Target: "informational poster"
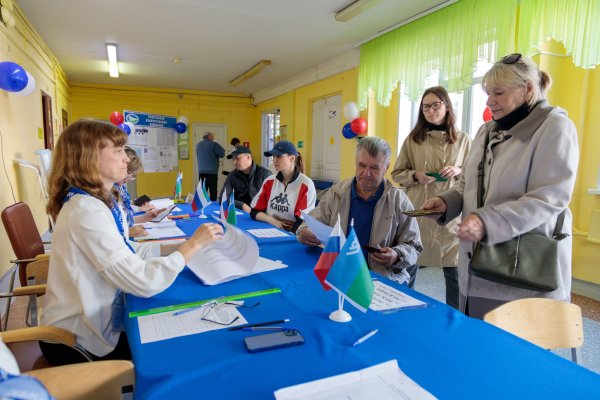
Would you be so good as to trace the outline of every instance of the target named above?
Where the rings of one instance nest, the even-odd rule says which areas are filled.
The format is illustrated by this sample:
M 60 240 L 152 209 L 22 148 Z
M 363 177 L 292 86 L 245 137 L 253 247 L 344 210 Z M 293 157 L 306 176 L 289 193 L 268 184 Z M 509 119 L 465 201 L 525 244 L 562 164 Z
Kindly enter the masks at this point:
M 135 129 L 129 134 L 128 145 L 135 150 L 143 163 L 144 168 L 144 172 L 166 172 L 178 170 L 178 141 L 177 134 L 175 130 L 176 117 L 142 112 L 130 111 L 125 110 L 124 113 L 124 121 L 134 123 Z

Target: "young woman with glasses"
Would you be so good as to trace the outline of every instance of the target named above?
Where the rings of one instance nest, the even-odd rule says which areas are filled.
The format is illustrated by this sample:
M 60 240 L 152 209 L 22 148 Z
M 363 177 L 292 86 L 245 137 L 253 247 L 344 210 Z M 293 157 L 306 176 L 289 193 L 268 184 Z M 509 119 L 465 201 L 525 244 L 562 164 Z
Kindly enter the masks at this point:
M 471 146 L 470 138 L 455 127 L 455 114 L 447 91 L 443 87 L 437 86 L 426 90 L 422 96 L 417 123 L 403 144 L 392 174 L 393 179 L 404 188 L 411 202 L 417 207 L 427 199 L 452 187 L 461 175 L 463 165 Z M 458 220 L 444 226 L 438 226 L 434 220 L 419 218 L 418 221 L 424 250 L 416 261 L 419 266 L 442 267 L 446 285 L 446 303 L 458 309 L 458 276 L 457 272 L 458 254 L 458 241 L 456 234 Z
M 463 170 L 463 182 L 425 202 L 422 208 L 439 210 L 444 213 L 439 220 L 444 224 L 462 214 L 462 221 L 457 232 L 460 242 L 459 265 L 460 309 L 471 317 L 482 318 L 489 311 L 507 302 L 521 298 L 540 297 L 569 301 L 571 285 L 571 214 L 568 207 L 574 186 L 578 161 L 577 131 L 564 110 L 547 104 L 546 93 L 551 83 L 549 75 L 539 69 L 533 61 L 516 53 L 498 60 L 483 77 L 482 86 L 488 96 L 487 104 L 494 118 L 479 129 L 471 152 Z M 529 232 L 551 237 L 557 225 L 558 217 L 564 211 L 562 233 L 568 236 L 558 242 L 557 271 L 547 271 L 557 275 L 558 286 L 555 290 L 547 291 L 523 289 L 510 284 L 498 283 L 469 274 L 469 262 L 476 241 L 488 246 L 503 243 Z M 482 195 L 478 196 L 478 176 L 483 173 Z M 478 207 L 478 197 L 484 201 Z M 521 251 L 537 251 L 530 248 Z

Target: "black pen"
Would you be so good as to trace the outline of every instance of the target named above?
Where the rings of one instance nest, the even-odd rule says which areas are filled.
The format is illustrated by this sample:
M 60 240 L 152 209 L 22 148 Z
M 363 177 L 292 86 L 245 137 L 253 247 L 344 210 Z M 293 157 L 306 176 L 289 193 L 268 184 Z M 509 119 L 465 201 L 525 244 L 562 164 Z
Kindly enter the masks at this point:
M 229 328 L 229 330 L 241 330 L 245 328 L 256 327 L 264 326 L 269 325 L 283 323 L 289 322 L 291 320 L 289 319 L 282 319 L 284 320 L 279 320 L 264 322 L 249 324 L 242 325 Z

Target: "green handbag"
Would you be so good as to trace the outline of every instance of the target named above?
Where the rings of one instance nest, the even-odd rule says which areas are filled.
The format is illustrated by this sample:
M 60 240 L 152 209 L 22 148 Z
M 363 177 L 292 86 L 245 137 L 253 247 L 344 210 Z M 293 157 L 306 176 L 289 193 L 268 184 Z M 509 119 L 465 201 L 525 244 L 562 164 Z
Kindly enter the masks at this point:
M 565 209 L 559 214 L 552 238 L 532 232 L 523 234 L 505 242 L 494 245 L 485 245 L 480 242 L 476 242 L 469 264 L 469 272 L 473 275 L 483 279 L 514 287 L 545 292 L 556 290 L 559 284 L 558 257 L 558 242 L 569 235 L 561 233 L 565 215 Z M 483 182 L 485 155 L 485 150 L 482 159 L 478 166 L 478 208 L 483 207 Z M 484 149 L 486 149 L 489 142 L 489 133 L 486 139 Z

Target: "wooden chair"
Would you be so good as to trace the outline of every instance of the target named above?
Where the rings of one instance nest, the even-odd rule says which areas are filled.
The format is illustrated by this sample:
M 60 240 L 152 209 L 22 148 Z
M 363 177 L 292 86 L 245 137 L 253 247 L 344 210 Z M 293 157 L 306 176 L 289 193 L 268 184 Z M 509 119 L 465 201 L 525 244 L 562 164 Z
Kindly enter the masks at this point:
M 113 360 L 109 361 L 99 361 L 36 369 L 22 373 L 35 377 L 41 381 L 52 395 L 59 399 L 120 399 L 132 393 L 135 382 L 134 366 L 130 361 L 120 360 Z M 10 346 L 17 343 L 44 340 L 65 344 L 77 349 L 75 336 L 71 332 L 55 327 L 41 326 L 8 331 L 0 333 L 1 340 Z M 18 362 L 21 369 L 19 355 L 10 347 Z M 84 352 L 85 356 L 90 357 Z
M 571 348 L 572 360 L 577 363 L 581 360 L 580 348 L 583 344 L 583 321 L 580 306 L 556 300 L 541 298 L 526 298 L 507 303 L 487 313 L 484 317 L 485 321 L 539 346 L 546 349 Z

